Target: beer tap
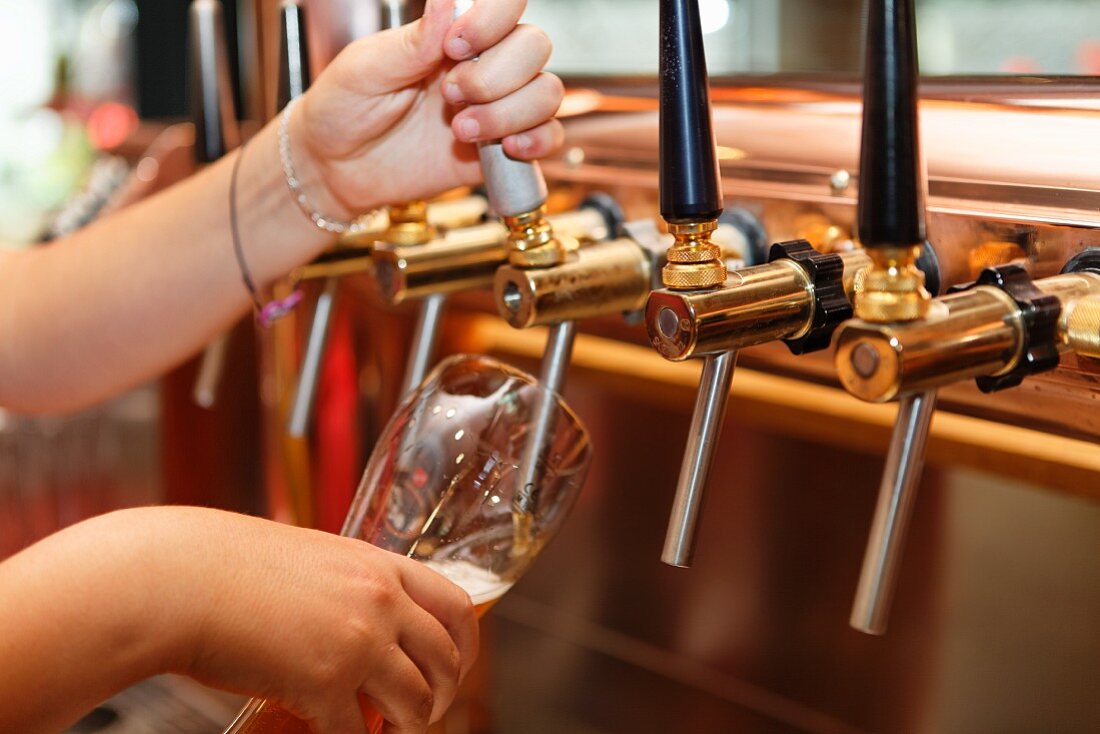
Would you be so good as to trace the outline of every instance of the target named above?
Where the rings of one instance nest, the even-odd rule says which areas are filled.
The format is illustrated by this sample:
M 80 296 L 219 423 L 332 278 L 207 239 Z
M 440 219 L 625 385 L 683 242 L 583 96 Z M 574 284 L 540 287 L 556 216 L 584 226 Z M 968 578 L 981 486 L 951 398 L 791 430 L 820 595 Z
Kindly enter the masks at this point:
M 1019 263 L 985 269 L 975 281 L 931 301 L 925 318 L 907 322 L 854 321 L 844 326 L 838 337 L 836 364 L 841 383 L 853 395 L 871 402 L 902 401 L 893 439 L 851 620 L 855 628 L 874 634 L 883 634 L 913 499 L 937 389 L 973 377 L 981 391 L 989 393 L 1015 387 L 1029 376 L 1055 369 L 1065 351 L 1092 358 L 1100 358 L 1100 250 L 1092 248 L 1076 255 L 1058 275 L 1035 280 Z
M 722 424 L 738 350 L 782 339 L 796 356 L 828 347 L 835 328 L 853 315 L 852 300 L 873 263 L 873 252 L 855 249 L 839 253 L 819 252 L 805 239 L 779 243 L 771 246 L 767 263 L 725 273 L 716 248 L 707 238 L 722 207 L 714 153 L 697 3 L 669 0 L 662 2 L 661 210 L 676 240 L 663 275 L 665 287 L 650 294 L 644 317 L 651 342 L 661 355 L 673 361 L 704 357 L 702 376 L 662 557 L 669 565 L 690 566 L 704 492 Z M 919 266 L 938 277 L 938 266 L 930 247 L 920 253 Z
M 240 135 L 233 95 L 222 5 L 219 0 L 193 0 L 189 9 L 189 30 L 191 49 L 191 80 L 192 108 L 195 130 L 195 161 L 200 167 L 215 162 L 240 144 Z M 193 402 L 204 408 L 212 408 L 215 403 L 229 345 L 230 333 L 226 332 L 218 336 L 206 347 L 193 390 Z
M 904 538 L 914 502 L 938 388 L 973 377 L 983 393 L 1017 387 L 1026 377 L 1057 368 L 1061 354 L 1070 351 L 1089 358 L 1100 354 L 1100 250 L 1079 252 L 1058 275 L 1034 280 L 1024 266 L 1013 263 L 985 269 L 974 283 L 952 289 L 947 295 L 930 300 L 909 263 L 924 236 L 923 181 L 917 132 L 917 70 L 913 5 L 911 1 L 873 2 L 868 28 L 867 82 L 864 117 L 864 148 L 860 187 L 860 236 L 868 246 L 878 245 L 876 268 L 869 272 L 857 303 L 857 319 L 842 326 L 838 338 L 836 365 L 841 384 L 853 395 L 873 403 L 899 399 L 900 405 L 851 618 L 852 627 L 871 634 L 885 633 L 890 601 L 896 584 Z
M 507 250 L 509 263 L 520 268 L 545 268 L 562 264 L 579 246 L 577 239 L 555 232 L 546 210 L 548 192 L 545 180 L 537 163 L 512 159 L 505 153 L 501 141 L 479 143 L 479 156 L 492 209 L 502 218 L 508 231 Z M 575 322 L 568 320 L 551 325 L 540 373 L 540 381 L 546 389 L 543 405 L 536 407 L 532 430 L 525 442 L 518 480 L 521 488 L 514 507 L 516 528 L 515 545 L 518 552 L 525 552 L 532 540 L 531 520 L 538 493 L 539 475 L 544 465 L 547 436 L 552 432 L 554 393 L 562 392 L 575 338 Z M 454 15 L 457 19 L 472 7 L 474 0 L 456 0 Z
M 710 241 L 724 206 L 710 109 L 709 90 L 698 3 L 693 0 L 662 0 L 660 11 L 660 210 L 674 239 L 662 272 L 662 282 L 670 293 L 706 294 L 726 282 L 727 269 L 719 246 Z M 736 350 L 720 350 L 706 356 L 662 558 L 669 565 L 690 566 L 699 512 L 722 425 L 736 361 Z M 666 308 L 660 311 L 661 330 L 671 332 L 680 323 L 667 323 L 672 312 Z M 651 294 L 647 313 L 656 302 Z
M 917 58 L 915 12 L 912 0 L 870 0 L 865 48 L 863 122 L 858 205 L 858 237 L 871 256 L 872 265 L 855 300 L 856 318 L 870 323 L 895 324 L 915 322 L 925 317 L 931 297 L 917 264 L 926 236 L 924 204 L 925 180 L 920 150 L 918 101 L 919 67 Z M 904 538 L 923 467 L 926 444 L 938 399 L 935 389 L 904 396 L 900 402 L 850 622 L 854 628 L 872 634 L 883 634 Z

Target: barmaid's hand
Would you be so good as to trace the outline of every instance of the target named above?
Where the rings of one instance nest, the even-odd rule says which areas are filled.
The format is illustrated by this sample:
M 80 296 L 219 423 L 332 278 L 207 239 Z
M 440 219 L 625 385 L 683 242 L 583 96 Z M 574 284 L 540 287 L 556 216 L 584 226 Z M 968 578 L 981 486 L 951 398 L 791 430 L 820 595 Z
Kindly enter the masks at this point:
M 452 20 L 454 0 L 429 0 L 423 18 L 402 28 L 382 32 L 352 44 L 332 62 L 293 111 L 290 129 L 292 151 L 308 192 L 321 206 L 349 218 L 383 204 L 428 197 L 456 186 L 477 183 L 481 178 L 475 142 L 502 139 L 505 151 L 514 158 L 533 159 L 547 155 L 562 144 L 562 127 L 554 118 L 564 94 L 561 80 L 543 70 L 552 49 L 546 34 L 533 26 L 517 25 L 526 0 L 479 0 L 459 20 Z

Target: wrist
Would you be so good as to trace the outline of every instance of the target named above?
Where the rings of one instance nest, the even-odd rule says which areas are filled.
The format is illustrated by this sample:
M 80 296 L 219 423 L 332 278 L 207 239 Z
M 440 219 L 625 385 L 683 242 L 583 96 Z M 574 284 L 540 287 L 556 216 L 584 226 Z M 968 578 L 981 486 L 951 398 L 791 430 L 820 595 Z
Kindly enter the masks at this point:
M 288 116 L 279 120 L 279 125 L 281 156 L 289 195 L 306 211 L 307 216 L 318 215 L 326 221 L 350 224 L 367 212 L 352 205 L 329 183 L 332 177 L 331 170 L 324 157 L 310 141 L 308 96 L 290 104 L 289 110 L 279 114 Z

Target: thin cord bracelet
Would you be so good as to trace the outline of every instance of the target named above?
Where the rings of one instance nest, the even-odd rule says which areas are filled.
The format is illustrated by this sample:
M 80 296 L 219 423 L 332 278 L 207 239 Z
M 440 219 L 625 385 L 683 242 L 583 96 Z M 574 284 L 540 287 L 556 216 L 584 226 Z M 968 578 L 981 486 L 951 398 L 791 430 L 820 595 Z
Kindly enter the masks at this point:
M 303 300 L 303 292 L 295 286 L 292 292 L 284 298 L 273 300 L 265 304 L 260 299 L 259 292 L 246 261 L 239 231 L 237 207 L 237 187 L 240 169 L 247 147 L 247 143 L 240 148 L 232 169 L 229 200 L 231 233 L 234 251 L 243 283 L 253 303 L 257 320 L 263 328 L 268 328 L 276 321 L 290 313 Z

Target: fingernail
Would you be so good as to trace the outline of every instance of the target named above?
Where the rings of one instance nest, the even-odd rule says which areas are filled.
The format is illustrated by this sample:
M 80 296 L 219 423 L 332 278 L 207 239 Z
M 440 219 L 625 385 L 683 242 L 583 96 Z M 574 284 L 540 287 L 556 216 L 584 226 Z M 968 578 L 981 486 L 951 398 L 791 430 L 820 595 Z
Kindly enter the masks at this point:
M 530 136 L 526 134 L 520 134 L 515 137 L 515 144 L 520 151 L 526 151 L 530 149 L 533 143 L 533 142 Z
M 469 142 L 475 141 L 480 133 L 480 123 L 475 119 L 468 117 L 460 120 L 458 125 L 460 134 L 463 139 Z
M 464 103 L 464 99 L 460 87 L 454 82 L 447 82 L 444 87 L 444 97 L 451 103 L 456 105 Z
M 471 55 L 472 49 L 469 43 L 460 37 L 456 37 L 447 42 L 447 49 L 450 56 L 455 59 L 465 59 Z

